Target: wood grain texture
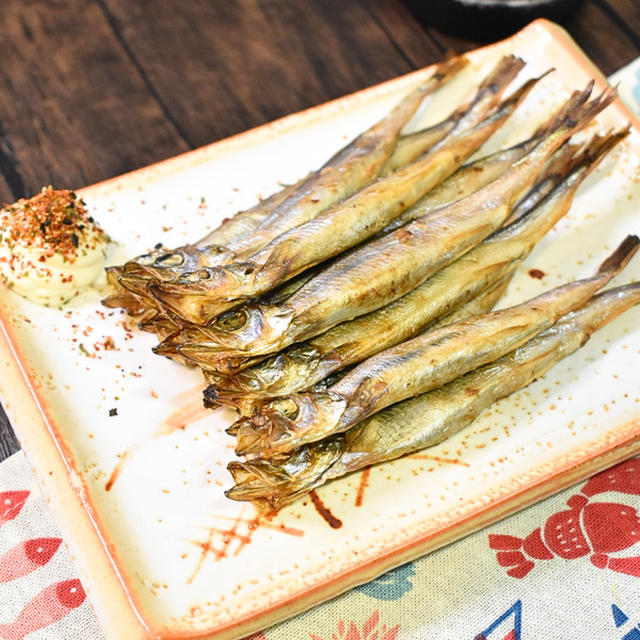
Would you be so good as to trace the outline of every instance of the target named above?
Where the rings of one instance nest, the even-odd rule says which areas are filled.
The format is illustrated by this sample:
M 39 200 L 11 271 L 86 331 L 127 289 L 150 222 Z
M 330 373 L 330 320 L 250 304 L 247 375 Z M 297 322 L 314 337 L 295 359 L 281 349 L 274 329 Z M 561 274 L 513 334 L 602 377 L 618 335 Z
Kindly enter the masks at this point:
M 629 36 L 627 31 L 620 28 L 620 15 L 612 10 L 612 5 L 624 4 L 618 0 L 612 0 L 609 5 L 597 0 L 588 2 L 566 23 L 565 27 L 585 52 L 600 69 L 607 76 L 629 63 L 640 55 L 640 45 Z
M 0 461 L 4 460 L 12 454 L 19 450 L 20 446 L 16 436 L 1 405 L 0 406 Z
M 36 192 L 45 184 L 76 187 L 99 181 L 363 88 L 435 62 L 449 51 L 463 52 L 483 44 L 478 40 L 452 36 L 430 24 L 428 18 L 419 20 L 402 0 L 237 0 L 233 2 L 145 0 L 1 0 L 0 11 L 2 73 L 0 77 L 0 201 L 5 202 Z M 636 0 L 586 0 L 564 27 L 607 75 L 640 55 L 640 3 Z M 19 448 L 5 415 L 0 410 L 0 460 Z
M 276 0 L 239 0 L 233 3 L 198 0 L 182 4 L 178 13 L 172 0 L 157 0 L 132 3 L 128 0 L 100 0 L 114 27 L 144 68 L 169 112 L 181 123 L 191 144 L 199 146 L 410 71 L 414 67 L 400 48 L 390 41 L 382 27 L 359 2 L 342 2 L 338 0 L 317 0 L 313 2 L 284 2 Z M 429 62 L 440 57 L 437 49 L 432 47 Z
M 77 187 L 118 174 L 189 149 L 149 91 L 112 31 L 98 5 L 84 0 L 45 1 L 41 0 L 3 0 L 1 14 L 0 57 L 3 71 L 0 75 L 0 127 L 4 144 L 0 164 L 6 185 L 2 190 L 0 198 L 5 201 L 32 194 L 47 184 Z

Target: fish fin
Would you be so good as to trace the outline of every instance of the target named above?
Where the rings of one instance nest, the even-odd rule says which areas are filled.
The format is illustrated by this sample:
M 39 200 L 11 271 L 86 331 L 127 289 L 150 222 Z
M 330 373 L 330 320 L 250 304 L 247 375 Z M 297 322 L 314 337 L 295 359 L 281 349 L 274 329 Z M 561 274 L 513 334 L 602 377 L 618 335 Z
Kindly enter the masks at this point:
M 372 408 L 376 401 L 386 393 L 388 389 L 387 383 L 373 378 L 367 378 L 356 389 L 349 399 L 347 406 L 345 410 L 345 415 L 355 410 L 359 413 L 363 411 L 366 413 Z
M 610 131 L 603 135 L 596 135 L 592 137 L 579 154 L 575 157 L 569 172 L 573 172 L 586 165 L 587 170 L 581 179 L 583 179 L 595 169 L 609 152 L 630 134 L 632 125 L 628 124 L 624 128 L 614 131 Z
M 568 115 L 563 124 L 567 128 L 571 130 L 571 135 L 587 126 L 594 118 L 618 97 L 618 93 L 616 88 L 607 87 L 596 97 L 583 104 Z M 591 91 L 593 86 L 592 81 L 583 92 Z

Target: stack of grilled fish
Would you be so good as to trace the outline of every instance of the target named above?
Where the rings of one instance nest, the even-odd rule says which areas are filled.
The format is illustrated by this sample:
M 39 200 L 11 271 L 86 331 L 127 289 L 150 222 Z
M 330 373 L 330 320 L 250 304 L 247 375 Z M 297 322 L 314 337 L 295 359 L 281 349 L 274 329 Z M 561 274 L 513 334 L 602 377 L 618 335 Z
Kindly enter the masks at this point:
M 640 245 L 637 236 L 627 236 L 593 276 L 565 284 L 511 308 L 492 311 L 517 267 L 570 207 L 578 187 L 629 129 L 575 138 L 616 96 L 613 89 L 592 97 L 593 83 L 574 93 L 535 132 L 520 143 L 469 163 L 470 159 L 518 107 L 540 78 L 530 79 L 504 98 L 507 88 L 525 64 L 515 56 L 505 56 L 477 87 L 472 96 L 439 124 L 405 136 L 402 131 L 426 97 L 444 85 L 466 65 L 462 57 L 444 63 L 381 120 L 333 156 L 322 168 L 244 212 L 240 212 L 195 244 L 172 250 L 161 248 L 107 271 L 113 291 L 104 304 L 124 308 L 160 338 L 156 353 L 201 367 L 208 385 L 203 393 L 206 407 L 235 406 L 242 416 L 228 431 L 237 438 L 236 453 L 245 457 L 228 465 L 235 482 L 227 496 L 280 508 L 334 477 L 438 443 L 472 422 L 488 405 L 526 385 L 583 344 L 594 331 L 640 300 L 640 282 L 597 293 L 624 267 Z

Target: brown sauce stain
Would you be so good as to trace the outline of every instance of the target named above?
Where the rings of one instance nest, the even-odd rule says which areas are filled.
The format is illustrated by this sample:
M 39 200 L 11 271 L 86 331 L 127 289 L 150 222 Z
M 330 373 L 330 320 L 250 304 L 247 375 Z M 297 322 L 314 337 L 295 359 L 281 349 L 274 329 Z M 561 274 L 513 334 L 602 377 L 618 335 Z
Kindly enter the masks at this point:
M 543 279 L 546 274 L 542 270 L 533 268 L 528 270 L 528 274 L 531 278 L 538 279 Z
M 343 524 L 341 520 L 334 516 L 330 510 L 326 507 L 314 489 L 312 490 L 309 495 L 312 502 L 316 510 L 323 519 L 328 523 L 331 528 L 336 529 L 341 528 Z
M 120 457 L 120 458 L 109 477 L 105 485 L 105 491 L 110 491 L 118 478 L 127 459 L 129 454 L 129 450 L 126 450 Z
M 209 415 L 212 411 L 204 407 L 201 395 L 199 395 L 197 399 L 193 398 L 186 403 L 167 417 L 163 424 L 164 429 L 161 427 L 156 434 L 156 437 L 163 436 L 178 430 L 183 430 L 189 425 Z
M 406 456 L 407 458 L 423 460 L 428 460 L 451 464 L 455 464 L 467 467 L 471 466 L 470 464 L 456 458 L 453 459 L 436 456 L 431 456 L 423 454 L 414 454 Z
M 355 506 L 358 507 L 362 506 L 364 495 L 366 490 L 368 486 L 370 473 L 371 469 L 367 468 L 362 471 L 360 478 L 360 482 L 357 493 L 355 501 Z
M 253 519 L 242 519 L 241 522 L 245 523 L 250 530 L 254 530 L 260 527 L 280 532 L 297 537 L 303 537 L 306 533 L 301 529 L 288 526 L 282 523 L 275 523 L 271 522 L 278 512 L 270 512 L 261 518 L 260 516 Z M 236 521 L 228 516 L 218 515 L 216 518 Z
M 272 522 L 278 512 L 270 512 L 264 515 L 259 515 L 254 518 L 243 518 L 243 509 L 236 518 L 220 515 L 215 515 L 219 519 L 232 521 L 229 528 L 209 527 L 207 536 L 205 540 L 196 540 L 190 541 L 200 548 L 200 556 L 192 574 L 187 580 L 187 584 L 191 584 L 202 568 L 207 557 L 211 556 L 216 562 L 231 556 L 238 556 L 246 546 L 252 542 L 254 532 L 261 527 L 298 537 L 305 536 L 303 530 Z

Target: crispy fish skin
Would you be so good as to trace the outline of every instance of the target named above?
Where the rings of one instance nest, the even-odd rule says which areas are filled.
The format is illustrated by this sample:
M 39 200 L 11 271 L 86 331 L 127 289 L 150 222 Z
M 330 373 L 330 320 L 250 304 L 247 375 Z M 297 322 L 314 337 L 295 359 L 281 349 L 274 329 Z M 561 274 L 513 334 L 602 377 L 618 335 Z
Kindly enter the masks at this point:
M 437 124 L 422 130 L 402 136 L 399 140 L 395 150 L 383 169 L 382 175 L 386 175 L 415 160 L 428 150 L 437 145 L 447 144 L 454 137 L 478 124 L 489 114 L 488 109 L 493 108 L 508 85 L 525 65 L 524 61 L 514 56 L 505 56 L 498 63 L 491 72 L 481 83 L 470 100 L 454 110 L 449 117 Z
M 440 326 L 464 320 L 473 316 L 489 312 L 504 294 L 512 277 L 512 272 L 498 281 L 479 294 L 439 320 L 433 327 Z M 212 372 L 205 372 L 205 379 L 209 382 L 209 386 L 204 390 L 203 397 L 204 407 L 214 408 L 222 404 L 232 406 L 238 410 L 242 416 L 250 417 L 256 414 L 265 402 L 265 398 L 249 393 L 239 393 L 233 396 L 231 402 L 225 394 L 218 395 L 215 384 L 219 384 L 218 375 Z M 313 386 L 302 381 L 298 381 L 299 390 L 309 390 L 313 392 L 324 392 L 350 372 L 350 366 L 337 371 L 318 381 L 313 381 Z M 226 432 L 232 435 L 237 435 L 237 431 L 240 425 L 236 422 Z
M 344 256 L 305 285 L 282 305 L 246 305 L 235 312 L 235 326 L 233 330 L 212 323 L 204 330 L 211 338 L 212 360 L 217 349 L 221 358 L 273 353 L 292 343 L 313 337 L 340 323 L 379 308 L 406 294 L 499 228 L 509 215 L 516 199 L 531 186 L 548 157 L 574 132 L 582 127 L 614 98 L 616 91 L 610 91 L 579 108 L 575 118 L 568 119 L 540 142 L 528 155 L 514 165 L 498 179 L 466 198 L 417 220 Z M 187 358 L 192 351 L 201 352 L 201 345 L 183 344 L 180 350 Z M 589 86 L 582 94 L 585 101 L 591 90 Z
M 212 268 L 206 268 L 169 283 L 150 284 L 151 293 L 172 312 L 195 324 L 204 325 L 226 310 L 240 304 L 245 300 L 265 293 L 304 270 L 339 254 L 371 237 L 418 200 L 421 196 L 451 175 L 509 116 L 522 100 L 526 92 L 519 93 L 492 116 L 478 125 L 468 133 L 457 138 L 450 144 L 428 154 L 409 166 L 374 182 L 338 205 L 322 212 L 312 219 L 280 235 L 246 261 Z
M 552 327 L 542 332 L 512 352 L 435 390 L 394 405 L 370 417 L 348 431 L 300 448 L 287 457 L 275 460 L 257 459 L 244 462 L 234 461 L 228 466 L 236 485 L 226 492 L 227 497 L 237 500 L 248 500 L 277 509 L 293 502 L 319 485 L 357 470 L 435 445 L 452 436 L 470 424 L 487 408 L 495 402 L 523 388 L 546 373 L 551 367 L 583 346 L 594 332 L 640 301 L 640 283 L 633 283 L 597 294 L 580 309 L 563 317 Z
M 511 271 L 527 256 L 535 245 L 569 209 L 577 188 L 589 171 L 596 167 L 594 162 L 591 167 L 579 166 L 567 179 L 544 203 L 521 218 L 517 223 L 495 233 L 469 252 L 435 274 L 414 290 L 383 308 L 338 325 L 321 335 L 293 345 L 257 364 L 233 375 L 211 375 L 213 385 L 204 392 L 208 400 L 232 405 L 245 401 L 248 394 L 257 399 L 287 395 L 301 390 L 342 368 L 361 361 L 386 348 L 410 338 L 424 330 L 435 320 L 479 293 L 485 288 Z M 195 362 L 202 363 L 206 358 L 206 350 L 202 359 L 194 358 Z
M 529 139 L 511 148 L 497 152 L 463 167 L 425 196 L 419 202 L 384 229 L 381 233 L 389 232 L 412 219 L 406 215 L 418 207 L 422 215 L 467 196 L 496 178 L 512 164 L 524 156 L 536 142 L 536 138 L 542 135 L 542 128 Z M 191 326 L 184 327 L 182 331 L 177 331 L 176 322 L 168 324 L 160 313 L 160 328 L 164 336 L 163 341 L 153 349 L 157 354 L 172 357 L 177 356 L 177 347 L 184 342 L 206 341 L 206 335 Z M 265 304 L 281 304 L 319 271 L 312 268 L 303 272 L 263 298 L 261 302 Z M 196 353 L 193 358 L 195 362 L 208 369 L 210 364 L 205 356 L 201 361 Z M 153 325 L 147 330 L 155 331 L 156 321 L 147 322 L 139 327 L 146 331 L 149 324 Z M 562 153 L 563 159 L 566 165 L 566 152 L 575 148 L 565 144 Z M 173 326 L 173 331 L 165 330 L 166 325 Z M 526 91 L 528 83 L 520 90 Z
M 405 98 L 386 116 L 336 154 L 316 172 L 283 189 L 252 207 L 224 220 L 222 224 L 195 243 L 171 250 L 160 247 L 148 254 L 141 255 L 120 266 L 110 267 L 111 276 L 109 281 L 115 291 L 102 302 L 109 307 L 123 306 L 137 312 L 141 304 L 154 306 L 145 286 L 149 280 L 166 281 L 203 267 L 223 264 L 241 254 L 243 249 L 249 254 L 270 240 L 275 234 L 268 234 L 265 240 L 261 235 L 279 218 L 287 215 L 291 217 L 294 208 L 301 215 L 312 215 L 356 190 L 377 176 L 394 150 L 401 130 L 411 118 L 424 99 L 466 66 L 467 58 L 457 57 L 438 65 L 431 76 Z M 134 295 L 126 295 L 125 289 Z M 279 224 L 287 224 L 282 219 Z M 341 178 L 338 185 L 337 176 Z
M 628 236 L 618 248 L 601 266 L 596 275 L 557 287 L 519 305 L 441 327 L 385 350 L 364 361 L 324 393 L 295 394 L 264 404 L 257 416 L 245 420 L 238 429 L 236 453 L 269 455 L 288 452 L 302 445 L 348 429 L 369 416 L 392 404 L 441 386 L 471 370 L 497 359 L 521 345 L 535 335 L 553 325 L 561 317 L 584 304 L 619 272 L 637 251 L 640 240 L 637 236 Z

